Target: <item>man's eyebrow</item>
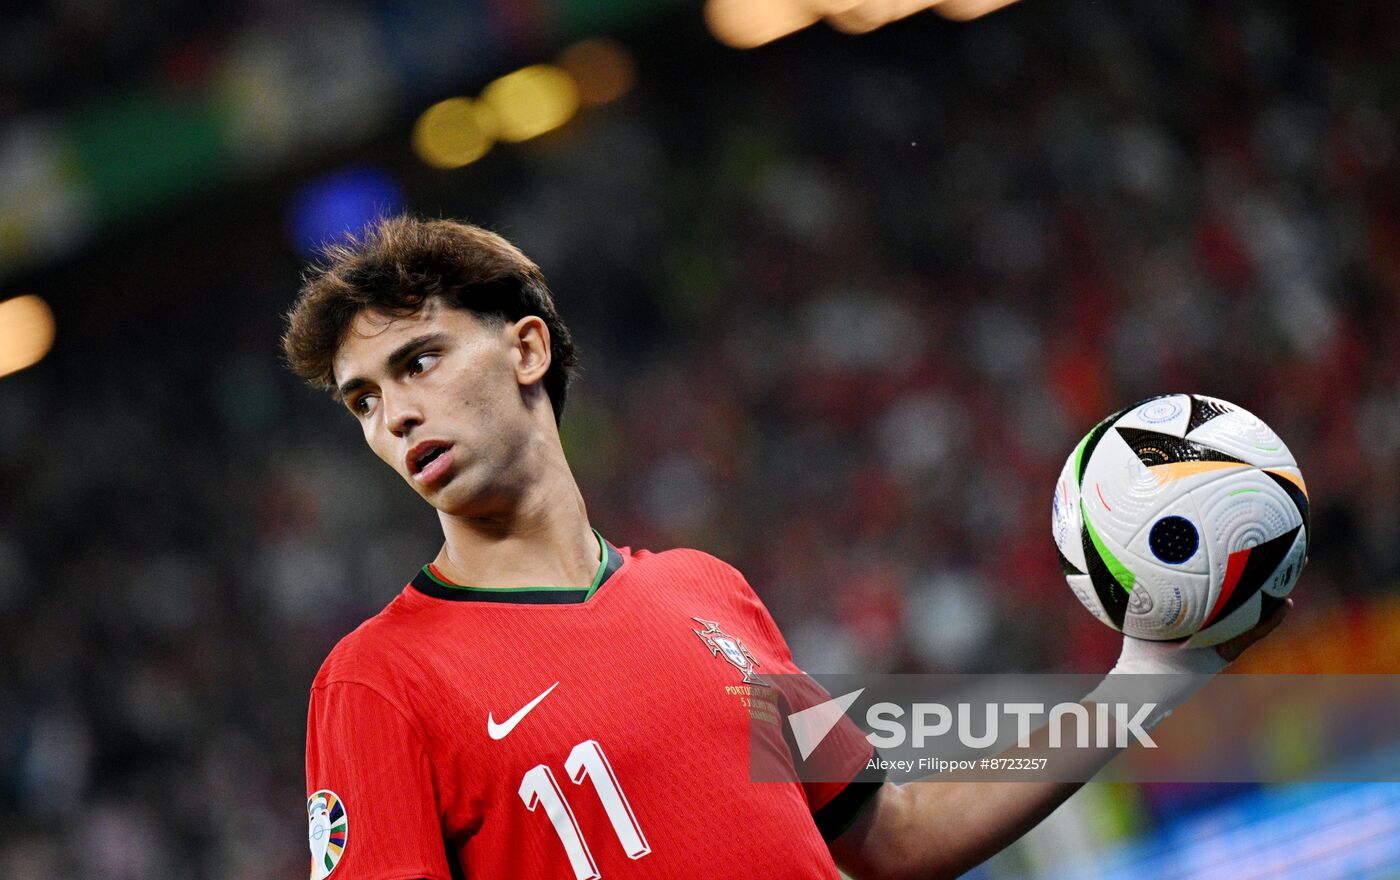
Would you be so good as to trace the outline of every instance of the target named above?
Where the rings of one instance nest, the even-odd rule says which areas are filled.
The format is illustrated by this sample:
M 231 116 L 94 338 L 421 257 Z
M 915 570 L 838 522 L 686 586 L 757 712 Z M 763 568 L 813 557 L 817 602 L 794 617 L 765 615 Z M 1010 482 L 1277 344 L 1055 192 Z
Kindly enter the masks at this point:
M 344 402 L 351 394 L 369 383 L 366 379 L 359 377 L 355 377 L 342 384 L 337 390 L 337 397 L 340 402 Z
M 449 334 L 439 332 L 419 336 L 409 340 L 396 348 L 385 358 L 384 369 L 386 373 L 393 374 L 402 368 L 421 348 L 445 343 L 449 338 Z M 338 394 L 341 401 L 346 400 L 352 393 L 369 384 L 368 380 L 362 377 L 355 377 L 348 380 L 339 387 Z

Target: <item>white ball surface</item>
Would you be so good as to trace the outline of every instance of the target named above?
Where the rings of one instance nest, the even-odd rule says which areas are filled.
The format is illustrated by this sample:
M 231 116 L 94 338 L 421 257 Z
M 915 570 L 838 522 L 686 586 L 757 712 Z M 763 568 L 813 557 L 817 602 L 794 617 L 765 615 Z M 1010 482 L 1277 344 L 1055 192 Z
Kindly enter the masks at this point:
M 1069 585 L 1079 601 L 1104 623 L 1133 637 L 1158 640 L 1188 639 L 1192 647 L 1218 644 L 1253 627 L 1269 609 L 1291 591 L 1306 558 L 1309 535 L 1307 490 L 1299 468 L 1284 442 L 1260 419 L 1236 405 L 1203 395 L 1171 394 L 1136 403 L 1096 425 L 1070 455 L 1056 485 L 1052 509 L 1053 535 Z

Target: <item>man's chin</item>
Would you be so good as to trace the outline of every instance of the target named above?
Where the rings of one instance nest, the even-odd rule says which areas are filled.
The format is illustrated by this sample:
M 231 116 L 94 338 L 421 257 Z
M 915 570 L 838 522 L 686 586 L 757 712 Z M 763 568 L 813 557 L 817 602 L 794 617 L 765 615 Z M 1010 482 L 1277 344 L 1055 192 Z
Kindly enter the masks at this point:
M 475 505 L 473 501 L 474 493 L 468 490 L 450 475 L 432 486 L 415 486 L 416 491 L 425 501 L 440 513 L 452 516 L 470 516 Z
M 508 492 L 492 491 L 478 485 L 470 485 L 458 475 L 451 485 L 438 486 L 435 491 L 420 491 L 420 495 L 441 515 L 464 519 L 482 520 L 508 517 L 518 501 L 518 497 Z

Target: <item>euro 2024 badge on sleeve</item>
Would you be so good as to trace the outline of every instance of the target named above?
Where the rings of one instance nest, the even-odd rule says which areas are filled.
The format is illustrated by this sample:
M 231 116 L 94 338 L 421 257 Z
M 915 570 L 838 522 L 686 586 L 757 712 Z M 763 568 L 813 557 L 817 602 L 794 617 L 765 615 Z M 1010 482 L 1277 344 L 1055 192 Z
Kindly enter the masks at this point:
M 713 655 L 721 656 L 742 672 L 742 683 L 767 687 L 768 683 L 754 673 L 754 669 L 758 665 L 748 648 L 736 637 L 724 633 L 718 622 L 692 617 L 691 619 L 705 626 L 704 630 L 692 630 L 705 644 Z
M 343 802 L 334 792 L 322 789 L 311 795 L 307 802 L 309 843 L 312 859 L 311 880 L 321 880 L 331 874 L 343 856 L 348 830 L 348 820 Z

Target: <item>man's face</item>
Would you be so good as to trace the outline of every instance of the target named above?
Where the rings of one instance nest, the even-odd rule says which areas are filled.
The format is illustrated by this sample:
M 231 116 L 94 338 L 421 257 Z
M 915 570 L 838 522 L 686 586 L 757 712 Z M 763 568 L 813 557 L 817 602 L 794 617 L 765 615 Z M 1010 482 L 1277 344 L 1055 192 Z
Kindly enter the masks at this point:
M 400 318 L 369 310 L 357 314 L 334 360 L 334 373 L 344 404 L 359 422 L 370 448 L 440 512 L 458 515 L 487 515 L 509 504 L 522 483 L 532 425 L 518 382 L 520 358 L 514 327 L 430 300 L 417 314 Z

